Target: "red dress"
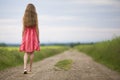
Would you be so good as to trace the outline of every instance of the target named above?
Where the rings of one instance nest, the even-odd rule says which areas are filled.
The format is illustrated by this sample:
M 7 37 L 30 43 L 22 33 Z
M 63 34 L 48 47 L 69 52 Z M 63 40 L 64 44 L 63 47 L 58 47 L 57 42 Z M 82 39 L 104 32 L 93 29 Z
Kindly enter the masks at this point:
M 36 27 L 37 26 L 32 26 L 34 27 L 25 27 L 25 28 L 22 39 L 22 44 L 20 46 L 20 51 L 26 52 L 30 53 L 36 51 L 34 50 L 39 51 L 40 50 L 39 41 L 37 34 Z

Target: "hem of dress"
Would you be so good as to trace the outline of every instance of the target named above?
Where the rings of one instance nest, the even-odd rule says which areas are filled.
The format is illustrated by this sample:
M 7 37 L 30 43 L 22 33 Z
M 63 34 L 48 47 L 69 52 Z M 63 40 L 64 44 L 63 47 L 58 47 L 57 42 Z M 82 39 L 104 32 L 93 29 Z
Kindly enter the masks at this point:
M 36 51 L 40 51 L 40 49 L 38 50 L 28 51 L 22 50 L 18 50 L 21 52 L 30 53 L 34 53 Z

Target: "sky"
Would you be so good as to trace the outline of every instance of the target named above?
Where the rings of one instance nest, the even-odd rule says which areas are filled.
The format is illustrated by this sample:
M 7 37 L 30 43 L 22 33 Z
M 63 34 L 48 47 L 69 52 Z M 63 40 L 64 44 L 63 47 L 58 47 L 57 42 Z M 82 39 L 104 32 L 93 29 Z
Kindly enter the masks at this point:
M 43 43 L 51 43 L 58 42 L 56 43 L 71 42 L 95 42 L 109 40 L 118 36 L 120 36 L 120 0 L 0 0 L 0 43 L 16 43 L 20 44 L 22 40 L 22 20 L 26 6 L 27 6 L 27 4 L 31 3 L 35 5 L 37 11 L 39 23 L 40 37 L 40 42 Z

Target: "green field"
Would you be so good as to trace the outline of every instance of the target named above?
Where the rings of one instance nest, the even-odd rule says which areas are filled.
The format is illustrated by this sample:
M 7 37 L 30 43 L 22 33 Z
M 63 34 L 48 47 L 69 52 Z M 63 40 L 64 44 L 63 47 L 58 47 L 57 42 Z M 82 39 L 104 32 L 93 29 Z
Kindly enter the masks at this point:
M 120 72 L 120 37 L 117 37 L 117 38 L 107 41 L 100 42 L 95 44 L 87 45 L 80 45 L 73 47 L 75 48 L 82 52 L 84 52 L 88 55 L 92 57 L 94 60 L 103 64 L 110 68 L 119 72 Z
M 19 47 L 0 47 L 0 70 L 7 69 L 5 68 L 14 67 L 20 65 L 24 64 L 23 63 L 23 57 L 24 53 L 23 52 L 19 52 Z M 68 49 L 69 49 L 69 47 L 63 46 L 43 46 L 42 45 L 41 50 L 42 51 L 36 52 L 35 53 L 34 61 L 38 61 L 44 59 L 44 58 L 52 56 L 60 53 Z

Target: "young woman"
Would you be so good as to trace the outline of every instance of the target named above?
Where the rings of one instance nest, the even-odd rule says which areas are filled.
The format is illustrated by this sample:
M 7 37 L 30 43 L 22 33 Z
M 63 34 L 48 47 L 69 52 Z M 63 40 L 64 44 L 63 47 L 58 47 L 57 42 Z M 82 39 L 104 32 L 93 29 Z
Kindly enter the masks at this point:
M 40 50 L 39 41 L 39 33 L 38 22 L 36 10 L 34 5 L 32 4 L 28 4 L 25 11 L 23 18 L 23 24 L 22 39 L 22 44 L 20 46 L 20 51 L 26 52 L 24 54 L 24 74 L 27 74 L 27 71 L 30 71 L 32 70 L 32 64 L 34 56 L 34 52 L 35 50 L 38 51 Z M 29 70 L 28 69 L 27 64 L 28 58 L 28 54 L 30 57 L 30 61 Z

